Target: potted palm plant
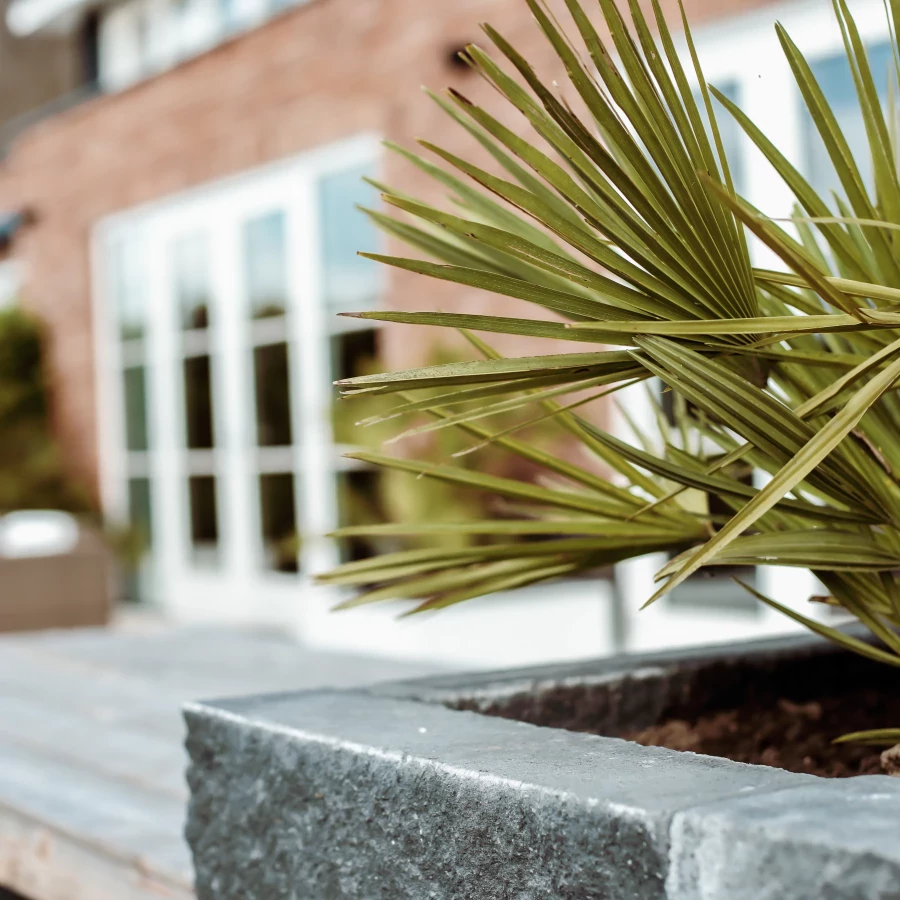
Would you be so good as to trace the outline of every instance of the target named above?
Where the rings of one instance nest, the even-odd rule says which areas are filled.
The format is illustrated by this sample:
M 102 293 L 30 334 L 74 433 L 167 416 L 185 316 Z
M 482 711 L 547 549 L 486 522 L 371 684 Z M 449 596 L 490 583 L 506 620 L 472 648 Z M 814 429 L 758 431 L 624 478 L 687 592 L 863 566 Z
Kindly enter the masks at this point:
M 900 784 L 878 773 L 880 749 L 900 743 L 900 709 L 893 700 L 900 663 L 900 398 L 900 177 L 895 127 L 885 117 L 861 37 L 844 0 L 834 2 L 867 136 L 874 187 L 868 184 L 807 62 L 783 28 L 777 33 L 803 99 L 844 191 L 831 206 L 729 97 L 705 83 L 685 20 L 686 68 L 660 7 L 600 0 L 601 28 L 576 0 L 565 0 L 572 24 L 564 30 L 542 0 L 525 0 L 569 77 L 564 92 L 548 82 L 494 28 L 484 27 L 494 52 L 470 45 L 463 56 L 530 128 L 529 136 L 454 90 L 434 100 L 494 158 L 487 168 L 424 141 L 425 156 L 393 148 L 452 194 L 452 212 L 379 184 L 394 215 L 369 211 L 380 226 L 415 249 L 415 257 L 375 256 L 386 264 L 524 301 L 521 317 L 435 312 L 365 312 L 366 319 L 460 329 L 482 359 L 351 379 L 341 385 L 348 396 L 395 396 L 393 415 L 429 416 L 414 432 L 453 428 L 540 466 L 547 475 L 542 485 L 484 474 L 467 467 L 360 452 L 365 461 L 501 496 L 512 515 L 433 526 L 433 534 L 492 535 L 491 543 L 402 550 L 344 564 L 321 579 L 358 590 L 345 606 L 401 599 L 423 612 L 540 581 L 564 578 L 657 550 L 669 554 L 651 603 L 707 566 L 798 566 L 811 570 L 826 587 L 825 601 L 858 620 L 862 633 L 833 628 L 746 588 L 832 643 L 807 640 L 426 682 L 358 693 L 254 699 L 188 709 L 194 795 L 189 831 L 205 896 L 404 897 L 889 897 L 900 891 Z M 712 107 L 716 97 L 783 179 L 797 200 L 792 223 L 771 220 L 736 192 Z M 672 396 L 673 425 L 660 418 L 659 452 L 631 445 L 584 415 L 580 406 L 656 378 Z M 580 464 L 541 450 L 511 429 L 485 425 L 488 416 L 525 409 L 568 432 L 599 464 Z M 484 338 L 494 332 L 573 342 L 573 351 L 506 359 Z M 427 523 L 345 528 L 340 537 L 428 535 Z M 775 270 L 752 265 L 750 237 L 762 242 L 783 264 Z M 240 797 L 240 830 L 222 793 L 223 778 Z M 900 7 L 892 1 L 887 12 L 896 35 Z M 748 466 L 766 477 L 748 484 Z

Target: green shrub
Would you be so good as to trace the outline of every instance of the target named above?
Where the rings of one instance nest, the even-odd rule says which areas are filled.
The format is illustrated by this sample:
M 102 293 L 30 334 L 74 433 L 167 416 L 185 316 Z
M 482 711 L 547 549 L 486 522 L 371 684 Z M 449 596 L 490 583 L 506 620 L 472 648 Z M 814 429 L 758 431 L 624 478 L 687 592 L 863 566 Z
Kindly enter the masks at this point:
M 459 534 L 491 534 L 501 540 L 485 546 L 417 548 L 349 564 L 323 576 L 328 582 L 363 588 L 352 604 L 388 599 L 417 599 L 416 611 L 437 609 L 472 597 L 588 570 L 652 551 L 678 553 L 660 571 L 654 601 L 703 567 L 716 565 L 797 566 L 813 570 L 835 602 L 869 628 L 879 643 L 864 643 L 756 595 L 814 630 L 887 665 L 900 665 L 900 484 L 900 397 L 900 179 L 895 127 L 885 119 L 859 34 L 844 0 L 835 3 L 868 137 L 875 191 L 870 191 L 806 61 L 780 25 L 777 32 L 806 105 L 840 179 L 844 194 L 830 205 L 778 151 L 778 135 L 762 135 L 735 104 L 706 84 L 688 39 L 701 97 L 698 105 L 657 0 L 648 23 L 637 0 L 629 0 L 629 22 L 612 0 L 598 2 L 611 39 L 598 33 L 577 0 L 565 0 L 574 25 L 566 35 L 541 0 L 526 2 L 565 68 L 569 82 L 562 91 L 541 77 L 498 32 L 485 26 L 495 54 L 470 45 L 465 58 L 532 127 L 529 138 L 455 91 L 434 99 L 494 158 L 489 169 L 423 141 L 428 160 L 400 147 L 395 150 L 451 192 L 451 213 L 381 184 L 386 200 L 402 217 L 369 212 L 379 225 L 433 261 L 375 256 L 389 265 L 519 299 L 555 313 L 559 319 L 425 312 L 364 312 L 369 319 L 463 329 L 484 356 L 483 360 L 354 378 L 342 384 L 347 396 L 399 396 L 396 413 L 430 413 L 436 428 L 452 427 L 543 467 L 547 479 L 538 485 L 458 467 L 364 452 L 356 456 L 387 467 L 494 494 L 519 511 L 519 519 L 480 518 L 455 524 Z M 783 227 L 754 208 L 735 192 L 711 103 L 714 95 L 778 171 L 797 199 L 794 227 Z M 625 443 L 576 412 L 576 404 L 658 377 L 674 396 L 674 427 L 659 416 L 658 451 Z M 487 416 L 527 406 L 578 439 L 616 478 L 565 460 L 486 423 Z M 518 334 L 572 341 L 574 353 L 503 359 L 471 332 Z M 784 272 L 754 268 L 747 250 L 751 233 L 782 260 Z M 447 525 L 370 527 L 369 534 L 444 533 Z M 762 489 L 747 485 L 747 465 L 771 476 Z M 900 729 L 869 736 L 895 743 Z M 892 0 L 890 14 L 896 35 L 900 3 Z M 523 533 L 543 540 L 512 541 Z
M 0 433 L 3 437 L 0 443 L 0 513 L 20 509 L 58 509 L 82 514 L 94 512 L 88 493 L 76 485 L 63 467 L 59 448 L 51 432 L 47 387 L 43 363 L 42 332 L 37 321 L 18 308 L 0 309 Z

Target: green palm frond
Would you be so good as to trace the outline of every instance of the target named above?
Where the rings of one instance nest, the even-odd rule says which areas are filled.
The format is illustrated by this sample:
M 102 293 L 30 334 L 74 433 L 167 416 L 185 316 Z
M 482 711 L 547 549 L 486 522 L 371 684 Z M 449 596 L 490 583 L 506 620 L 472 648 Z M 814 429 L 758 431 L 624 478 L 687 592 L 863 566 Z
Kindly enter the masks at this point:
M 824 199 L 778 149 L 778 135 L 765 135 L 733 101 L 705 83 L 685 20 L 686 67 L 657 0 L 646 18 L 638 1 L 599 0 L 602 29 L 576 0 L 565 0 L 571 22 L 564 28 L 542 0 L 524 0 L 568 76 L 564 92 L 534 68 L 497 30 L 483 26 L 492 50 L 470 44 L 464 58 L 508 107 L 501 116 L 455 91 L 431 97 L 489 160 L 485 165 L 423 140 L 420 151 L 389 147 L 449 194 L 446 210 L 379 183 L 390 212 L 367 210 L 373 221 L 414 255 L 371 255 L 387 265 L 522 302 L 520 316 L 447 312 L 365 312 L 362 318 L 462 330 L 483 359 L 349 379 L 340 385 L 347 397 L 397 396 L 396 406 L 378 419 L 411 417 L 406 434 L 459 429 L 480 447 L 493 444 L 545 473 L 540 483 L 373 453 L 358 454 L 365 461 L 502 498 L 506 517 L 415 528 L 415 534 L 490 534 L 494 543 L 402 551 L 341 566 L 321 579 L 361 590 L 346 606 L 392 599 L 416 601 L 412 611 L 433 610 L 477 596 L 586 571 L 654 551 L 670 554 L 652 602 L 706 565 L 797 565 L 814 571 L 837 602 L 869 628 L 882 646 L 869 645 L 758 595 L 760 599 L 856 652 L 900 666 L 900 396 L 900 178 L 895 123 L 886 119 L 859 32 L 844 0 L 833 2 L 865 128 L 870 160 L 855 159 L 811 67 L 781 25 L 778 37 L 816 131 L 837 174 L 843 195 Z M 790 222 L 770 218 L 736 193 L 711 100 L 716 99 L 777 171 L 797 202 Z M 637 448 L 581 409 L 589 400 L 653 378 L 659 379 L 674 398 L 671 424 L 657 409 L 658 430 Z M 530 405 L 537 421 L 581 444 L 580 464 L 539 449 L 501 417 Z M 555 340 L 547 355 L 507 358 L 495 353 L 480 334 L 524 335 Z M 779 272 L 751 265 L 750 237 L 767 246 L 783 264 Z M 404 525 L 370 526 L 365 532 L 404 537 Z M 750 468 L 769 474 L 764 487 L 752 487 L 745 477 Z M 559 352 L 558 341 L 572 342 L 572 352 Z

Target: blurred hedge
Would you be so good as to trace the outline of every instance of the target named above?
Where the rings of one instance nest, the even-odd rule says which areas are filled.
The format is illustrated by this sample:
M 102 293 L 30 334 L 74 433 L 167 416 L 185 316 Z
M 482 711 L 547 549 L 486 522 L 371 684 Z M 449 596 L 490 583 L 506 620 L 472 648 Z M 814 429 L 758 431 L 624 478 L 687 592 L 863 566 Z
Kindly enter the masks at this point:
M 64 469 L 60 449 L 52 433 L 50 422 L 50 402 L 44 355 L 44 333 L 38 321 L 19 308 L 0 309 L 0 512 L 22 509 L 57 509 L 90 516 L 96 515 L 89 493 L 76 484 Z

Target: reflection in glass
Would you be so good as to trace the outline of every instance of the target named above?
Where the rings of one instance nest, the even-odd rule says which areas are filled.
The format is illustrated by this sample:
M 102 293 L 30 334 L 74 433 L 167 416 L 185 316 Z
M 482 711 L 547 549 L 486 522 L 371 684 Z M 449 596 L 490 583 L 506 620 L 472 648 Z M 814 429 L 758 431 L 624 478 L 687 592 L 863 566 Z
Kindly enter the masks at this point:
M 149 479 L 145 477 L 135 477 L 128 480 L 129 522 L 138 534 L 142 549 L 149 550 L 152 542 L 152 521 L 150 483 Z
M 240 12 L 236 0 L 217 0 L 217 3 L 221 32 L 226 35 L 230 34 L 236 30 L 240 26 L 241 22 Z
M 208 355 L 185 358 L 183 362 L 185 394 L 186 440 L 188 449 L 212 449 L 214 444 L 213 416 L 211 386 L 211 360 Z
M 258 346 L 253 349 L 256 405 L 257 441 L 259 446 L 290 446 L 292 441 L 291 408 L 289 378 L 288 347 L 286 343 Z
M 257 318 L 283 315 L 287 305 L 287 297 L 284 214 L 278 210 L 245 222 L 243 230 L 243 244 L 246 294 L 251 316 Z
M 192 476 L 188 479 L 189 489 L 191 542 L 195 559 L 202 560 L 210 560 L 215 558 L 219 539 L 216 490 L 216 479 L 212 476 Z
M 742 130 L 736 119 L 731 115 L 715 97 L 711 96 L 713 111 L 726 158 L 735 188 L 738 193 L 742 192 L 744 183 L 744 167 L 742 149 Z M 740 105 L 738 85 L 736 81 L 730 80 L 723 82 L 716 82 L 715 87 L 735 104 Z M 698 91 L 693 94 L 707 132 L 715 154 L 715 145 L 702 93 Z
M 337 473 L 337 491 L 339 522 L 340 527 L 378 524 L 391 521 L 383 501 L 384 488 L 382 471 L 367 469 Z M 337 541 L 341 563 L 359 560 L 396 548 L 376 538 L 355 537 Z
M 369 166 L 358 166 L 320 178 L 318 192 L 321 245 L 321 259 L 324 299 L 331 312 L 364 310 L 373 306 L 378 296 L 380 287 L 380 274 L 376 263 L 358 255 L 358 251 L 374 252 L 377 248 L 375 229 L 371 222 L 355 205 L 374 208 L 377 195 L 375 189 L 360 179 L 370 173 Z
M 376 331 L 372 329 L 357 329 L 330 335 L 331 362 L 330 379 L 331 383 L 384 370 L 378 361 L 376 339 Z M 339 444 L 351 445 L 367 441 L 363 428 L 355 423 L 367 415 L 361 414 L 356 404 L 349 404 L 340 400 L 340 389 L 334 385 L 333 392 L 335 400 L 332 410 L 332 431 L 334 441 Z
M 110 288 L 112 295 L 112 304 L 116 311 L 120 337 L 124 340 L 138 339 L 144 336 L 145 322 L 145 301 L 144 280 L 142 276 L 142 245 L 134 239 L 122 239 L 113 244 L 110 251 Z
M 683 583 L 674 588 L 664 599 L 672 607 L 688 610 L 695 609 L 721 610 L 742 613 L 759 613 L 762 609 L 760 602 L 733 580 L 737 578 L 752 586 L 756 580 L 756 567 L 736 565 L 732 566 L 713 566 L 696 573 Z M 677 427 L 679 408 L 682 398 L 673 391 L 665 391 L 661 396 L 662 411 L 671 427 Z M 715 494 L 706 494 L 706 502 L 710 514 L 723 521 L 733 514 L 732 508 Z M 749 487 L 753 486 L 752 467 L 742 463 L 737 463 L 728 468 L 729 475 Z M 682 412 L 696 412 L 695 407 L 688 401 L 684 401 Z M 678 554 L 672 553 L 670 559 Z
M 678 586 L 665 597 L 667 604 L 677 609 L 694 610 L 703 610 L 760 615 L 763 611 L 763 605 L 746 590 L 734 581 L 735 577 L 753 585 L 753 570 L 746 567 L 722 567 L 726 571 L 711 573 L 701 571 Z
M 354 329 L 354 330 L 333 335 L 330 340 L 331 358 L 331 375 L 332 381 L 347 379 L 380 371 L 377 355 L 376 336 L 376 329 Z
M 843 52 L 810 62 L 811 68 L 833 112 L 860 170 L 864 182 L 869 189 L 873 189 L 873 174 L 871 157 L 857 93 L 846 56 Z M 802 98 L 798 98 L 802 111 L 804 163 L 804 173 L 813 187 L 826 201 L 830 200 L 830 191 L 835 190 L 841 195 L 845 194 L 820 136 Z M 868 57 L 873 79 L 887 117 L 888 113 L 888 85 L 893 67 L 890 43 L 883 42 L 868 48 Z
M 129 451 L 146 451 L 148 446 L 145 367 L 139 366 L 124 369 L 123 375 L 124 385 L 125 411 L 126 446 Z
M 176 300 L 182 329 L 206 329 L 209 325 L 209 313 L 211 302 L 211 292 L 209 278 L 208 242 L 203 234 L 196 234 L 179 239 L 173 246 L 173 270 Z
M 262 474 L 259 479 L 261 528 L 264 551 L 264 565 L 267 569 L 285 572 L 296 572 L 298 568 L 297 558 L 298 548 L 294 494 L 294 477 L 292 473 Z

